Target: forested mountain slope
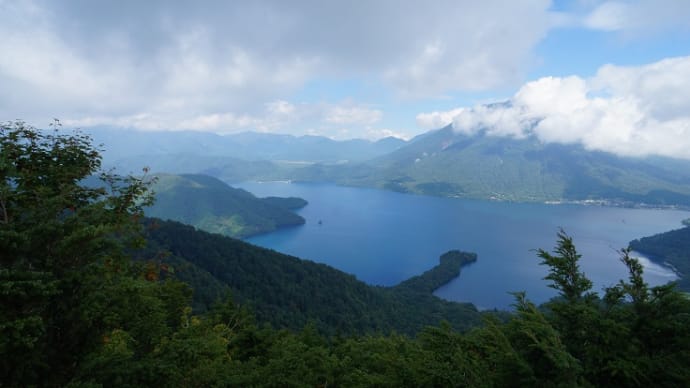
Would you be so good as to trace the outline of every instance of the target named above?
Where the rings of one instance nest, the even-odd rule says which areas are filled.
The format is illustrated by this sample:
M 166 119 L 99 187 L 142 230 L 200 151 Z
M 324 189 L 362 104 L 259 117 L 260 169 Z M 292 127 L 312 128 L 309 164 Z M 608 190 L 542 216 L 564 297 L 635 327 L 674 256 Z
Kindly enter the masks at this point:
M 682 228 L 655 235 L 634 240 L 630 244 L 630 248 L 646 255 L 651 259 L 662 263 L 672 265 L 680 277 L 678 284 L 679 288 L 690 293 L 690 224 Z
M 330 333 L 351 333 L 396 332 L 412 334 L 427 325 L 434 325 L 445 319 L 457 329 L 466 329 L 480 323 L 480 316 L 474 305 L 445 301 L 432 295 L 434 290 L 459 275 L 461 265 L 476 259 L 476 255 L 452 251 L 442 257 L 440 266 L 426 274 L 395 287 L 382 287 L 370 286 L 343 272 L 328 266 L 282 254 L 234 239 L 201 231 L 179 223 L 154 220 L 148 222 L 147 235 L 149 246 L 142 256 L 149 257 L 165 250 L 171 254 L 165 261 L 170 263 L 175 270 L 176 277 L 189 283 L 195 290 L 195 305 L 200 311 L 206 308 L 228 289 L 239 303 L 251 306 L 259 321 L 271 322 L 276 327 L 300 328 L 308 322 L 315 322 L 320 329 Z M 446 276 L 436 276 L 439 270 Z
M 306 205 L 306 201 L 299 198 L 258 198 L 245 190 L 234 188 L 219 180 L 210 176 L 195 174 L 177 175 L 157 174 L 157 180 L 151 188 L 156 194 L 156 201 L 145 210 L 149 216 L 174 220 L 189 224 L 203 230 L 235 237 L 244 237 L 259 233 L 272 231 L 281 227 L 305 224 L 305 219 L 291 211 Z
M 587 150 L 577 145 L 545 144 L 532 137 L 521 139 L 491 136 L 481 133 L 471 136 L 457 133 L 449 126 L 412 140 L 398 150 L 370 161 L 356 169 L 351 169 L 338 178 L 342 183 L 377 187 L 412 193 L 518 201 L 574 201 L 597 200 L 626 205 L 641 204 L 690 206 L 690 162 L 677 160 L 624 158 L 607 153 Z

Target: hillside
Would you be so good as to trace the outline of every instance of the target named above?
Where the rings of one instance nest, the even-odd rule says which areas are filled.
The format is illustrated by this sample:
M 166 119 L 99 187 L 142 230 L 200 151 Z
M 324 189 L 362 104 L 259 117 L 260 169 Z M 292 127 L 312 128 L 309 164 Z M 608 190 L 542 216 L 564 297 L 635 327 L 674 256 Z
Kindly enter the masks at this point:
M 672 265 L 680 277 L 678 284 L 679 288 L 686 292 L 690 292 L 690 259 L 690 226 L 687 219 L 683 228 L 662 233 L 655 235 L 634 240 L 629 245 L 631 249 L 646 255 L 652 260 L 663 263 Z
M 147 257 L 155 256 L 157 251 L 166 250 L 171 254 L 166 260 L 175 268 L 175 276 L 191 285 L 195 292 L 195 308 L 204 310 L 226 291 L 230 291 L 238 303 L 250 305 L 259 320 L 281 328 L 299 329 L 309 322 L 313 322 L 324 332 L 356 333 L 395 332 L 413 334 L 428 325 L 435 325 L 445 319 L 458 329 L 466 329 L 480 323 L 480 315 L 473 305 L 446 301 L 432 295 L 433 290 L 459 275 L 460 267 L 466 262 L 476 260 L 476 255 L 454 251 L 443 256 L 439 267 L 396 287 L 382 287 L 370 286 L 343 272 L 326 265 L 300 259 L 223 236 L 195 230 L 189 226 L 174 222 L 148 220 L 147 237 L 149 246 L 142 256 Z M 437 275 L 439 271 L 445 274 L 441 280 Z
M 114 143 L 106 153 L 105 164 L 125 171 L 137 172 L 145 165 L 153 170 L 211 175 L 229 182 L 253 180 L 285 180 L 334 183 L 429 195 L 515 201 L 589 202 L 625 206 L 690 206 L 690 162 L 659 157 L 641 158 L 626 158 L 603 152 L 587 150 L 578 145 L 545 144 L 532 137 L 522 139 L 488 136 L 482 133 L 470 136 L 455 133 L 450 126 L 422 134 L 407 142 L 389 137 L 373 143 L 362 140 L 337 141 L 313 136 L 294 137 L 283 135 L 251 133 L 222 136 L 206 134 L 183 133 L 175 137 L 167 133 L 159 134 L 161 139 L 145 133 L 134 133 L 133 138 L 141 141 L 131 147 L 126 141 L 104 136 L 110 132 L 96 132 L 97 136 Z
M 358 166 L 335 172 L 335 178 L 342 184 L 375 187 L 411 193 L 517 201 L 579 201 L 592 200 L 621 205 L 633 205 L 637 204 L 690 206 L 690 162 L 676 160 L 624 158 L 602 152 L 588 151 L 577 145 L 545 144 L 534 138 L 516 139 L 483 135 L 468 136 L 455 133 L 450 126 L 413 139 L 404 147 Z M 310 168 L 316 177 L 323 174 L 323 169 Z
M 158 179 L 152 188 L 156 195 L 156 202 L 146 209 L 147 215 L 182 222 L 206 231 L 240 238 L 259 233 L 272 231 L 281 227 L 305 224 L 304 219 L 291 211 L 306 205 L 306 201 L 299 198 L 258 198 L 245 190 L 233 188 L 218 179 L 203 175 L 181 175 L 157 174 Z

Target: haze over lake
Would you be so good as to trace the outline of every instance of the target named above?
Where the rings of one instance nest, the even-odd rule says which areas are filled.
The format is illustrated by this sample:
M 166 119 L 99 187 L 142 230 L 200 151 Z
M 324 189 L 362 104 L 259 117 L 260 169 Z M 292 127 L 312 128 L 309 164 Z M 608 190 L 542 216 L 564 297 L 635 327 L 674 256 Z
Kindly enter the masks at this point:
M 441 254 L 453 248 L 478 253 L 478 262 L 463 268 L 460 276 L 436 292 L 438 296 L 451 300 L 473 302 L 480 308 L 508 308 L 513 301 L 511 291 L 527 291 L 527 297 L 538 304 L 555 294 L 542 279 L 547 269 L 540 265 L 534 249 L 541 248 L 552 250 L 560 226 L 573 237 L 578 250 L 582 254 L 581 267 L 594 284 L 594 290 L 598 292 L 628 275 L 616 250 L 627 246 L 630 240 L 677 228 L 690 213 L 677 210 L 633 209 L 592 206 L 496 202 L 409 195 L 379 190 L 336 186 L 331 184 L 305 184 L 274 182 L 244 182 L 233 186 L 244 188 L 258 196 L 296 196 L 306 199 L 310 204 L 297 212 L 306 219 L 306 225 L 248 238 L 249 242 L 302 258 L 324 263 L 345 271 L 370 284 L 391 285 L 423 272 L 436 265 Z M 643 259 L 646 280 L 653 286 L 675 279 L 673 271 Z

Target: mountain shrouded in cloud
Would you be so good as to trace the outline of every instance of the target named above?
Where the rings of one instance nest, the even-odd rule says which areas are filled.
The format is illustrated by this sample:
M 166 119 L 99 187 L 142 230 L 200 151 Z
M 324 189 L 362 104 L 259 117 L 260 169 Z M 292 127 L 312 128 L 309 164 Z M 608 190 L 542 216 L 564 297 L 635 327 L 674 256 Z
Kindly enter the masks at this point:
M 508 101 L 500 104 L 480 105 L 470 108 L 459 108 L 449 111 L 417 115 L 418 125 L 432 128 L 451 123 L 457 132 L 471 135 L 481 131 L 490 136 L 503 136 L 522 138 L 533 134 L 546 143 L 579 144 L 590 150 L 604 151 L 626 156 L 661 155 L 671 157 L 690 159 L 690 57 L 677 57 L 637 67 L 605 65 L 592 77 L 587 79 L 575 76 L 563 77 L 545 77 L 526 84 Z

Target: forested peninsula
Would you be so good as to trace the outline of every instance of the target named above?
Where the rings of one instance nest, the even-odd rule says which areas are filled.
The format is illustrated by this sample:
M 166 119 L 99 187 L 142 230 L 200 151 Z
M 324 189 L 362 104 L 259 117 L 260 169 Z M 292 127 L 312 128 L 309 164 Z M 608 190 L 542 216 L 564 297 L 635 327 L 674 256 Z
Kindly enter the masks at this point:
M 218 299 L 230 293 L 236 303 L 249 306 L 260 321 L 269 323 L 278 328 L 299 329 L 311 321 L 320 332 L 332 334 L 399 333 L 413 335 L 427 325 L 434 325 L 445 319 L 457 330 L 466 330 L 481 323 L 481 316 L 472 304 L 445 301 L 433 295 L 434 290 L 459 275 L 461 266 L 477 259 L 475 254 L 452 251 L 441 256 L 439 265 L 421 275 L 393 287 L 370 286 L 350 275 L 324 264 L 303 260 L 220 235 L 197 230 L 190 226 L 171 221 L 149 220 L 145 223 L 147 247 L 135 255 L 143 260 L 166 251 L 165 262 L 175 268 L 175 277 L 190 285 L 195 290 L 192 302 L 196 312 L 206 312 Z
M 636 251 L 646 255 L 652 260 L 672 267 L 679 276 L 678 288 L 686 292 L 690 292 L 690 280 L 687 275 L 690 275 L 690 220 L 685 220 L 683 223 L 685 227 L 647 237 L 640 238 L 630 242 L 630 248 Z
M 186 223 L 208 232 L 217 233 L 232 237 L 241 238 L 273 231 L 279 228 L 305 224 L 305 219 L 292 212 L 308 204 L 300 198 L 279 198 L 275 197 L 259 198 L 244 190 L 232 187 L 220 180 L 211 176 L 200 174 L 185 174 L 177 175 L 156 173 L 151 185 L 156 200 L 144 209 L 147 215 Z

